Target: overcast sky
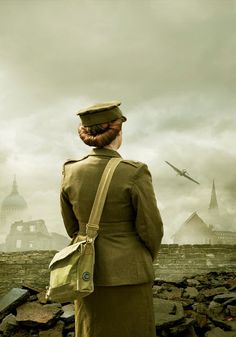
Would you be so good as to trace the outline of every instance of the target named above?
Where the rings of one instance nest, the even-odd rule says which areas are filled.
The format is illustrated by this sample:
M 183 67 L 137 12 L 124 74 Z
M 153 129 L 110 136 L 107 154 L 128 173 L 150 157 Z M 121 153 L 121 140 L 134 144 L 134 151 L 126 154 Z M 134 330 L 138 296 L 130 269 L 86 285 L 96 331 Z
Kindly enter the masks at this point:
M 48 230 L 65 233 L 60 215 L 59 196 L 62 163 L 69 158 L 80 158 L 90 151 L 77 137 L 78 118 L 75 111 L 93 103 L 112 100 L 122 100 L 121 109 L 128 119 L 124 126 L 124 141 L 120 153 L 124 158 L 145 161 L 151 169 L 159 206 L 165 225 L 165 241 L 169 241 L 173 234 L 192 212 L 206 210 L 209 204 L 213 177 L 216 183 L 217 195 L 221 212 L 236 217 L 236 114 L 235 110 L 236 96 L 236 2 L 232 0 L 93 0 L 0 0 L 0 164 L 0 203 L 10 191 L 14 174 L 16 174 L 19 190 L 28 203 L 32 217 L 45 219 Z M 182 177 L 176 176 L 175 172 L 164 163 L 166 159 L 181 169 L 186 167 L 193 178 L 202 183 L 198 185 Z M 233 222 L 221 226 L 226 230 L 233 230 Z

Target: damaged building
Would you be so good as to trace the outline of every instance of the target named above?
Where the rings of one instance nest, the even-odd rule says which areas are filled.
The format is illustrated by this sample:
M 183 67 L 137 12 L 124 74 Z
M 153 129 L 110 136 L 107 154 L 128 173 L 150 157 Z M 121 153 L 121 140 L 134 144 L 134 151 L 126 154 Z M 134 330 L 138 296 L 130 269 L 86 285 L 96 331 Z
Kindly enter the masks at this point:
M 205 213 L 204 217 L 204 221 L 199 215 L 196 211 L 192 213 L 173 236 L 173 243 L 180 244 L 236 244 L 236 232 L 230 231 L 215 230 L 215 225 L 223 224 L 226 220 L 221 217 L 220 213 L 216 193 L 215 182 L 213 182 L 210 201 L 207 213 Z
M 11 191 L 2 201 L 0 211 L 0 251 L 16 251 L 39 250 L 59 250 L 65 247 L 69 243 L 69 239 L 65 236 L 55 232 L 49 233 L 44 220 L 43 219 L 29 220 L 30 216 L 30 211 L 27 203 L 23 196 L 19 193 L 16 178 L 15 176 L 14 178 Z
M 39 220 L 27 221 L 28 222 L 18 221 L 14 222 L 11 226 L 10 232 L 6 238 L 4 250 L 7 251 L 17 251 L 40 250 L 59 250 L 68 245 L 69 239 L 62 235 L 57 233 L 49 233 L 45 224 L 44 220 L 40 219 Z

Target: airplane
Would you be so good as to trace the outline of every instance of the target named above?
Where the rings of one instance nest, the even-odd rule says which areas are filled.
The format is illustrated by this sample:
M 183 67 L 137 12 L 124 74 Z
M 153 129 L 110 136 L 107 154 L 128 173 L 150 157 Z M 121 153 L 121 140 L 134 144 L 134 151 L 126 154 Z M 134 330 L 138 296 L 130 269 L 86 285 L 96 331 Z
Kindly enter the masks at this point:
M 189 174 L 186 169 L 181 170 L 176 167 L 167 161 L 165 161 L 166 163 L 176 171 L 178 175 L 182 176 L 196 183 L 197 184 L 201 184 L 189 176 Z

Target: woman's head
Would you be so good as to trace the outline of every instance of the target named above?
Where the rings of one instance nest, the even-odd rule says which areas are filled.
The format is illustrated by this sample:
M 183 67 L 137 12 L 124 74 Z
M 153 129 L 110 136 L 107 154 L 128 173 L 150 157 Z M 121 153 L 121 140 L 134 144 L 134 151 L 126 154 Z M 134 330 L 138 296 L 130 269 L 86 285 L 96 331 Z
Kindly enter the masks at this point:
M 81 125 L 79 128 L 79 133 L 80 137 L 84 143 L 90 146 L 99 147 L 103 147 L 107 146 L 112 143 L 116 142 L 116 146 L 120 145 L 121 141 L 121 135 L 122 123 L 127 120 L 123 115 L 121 111 L 118 107 L 121 103 L 119 102 L 112 102 L 108 103 L 97 104 L 86 109 L 80 110 L 78 114 L 81 119 Z

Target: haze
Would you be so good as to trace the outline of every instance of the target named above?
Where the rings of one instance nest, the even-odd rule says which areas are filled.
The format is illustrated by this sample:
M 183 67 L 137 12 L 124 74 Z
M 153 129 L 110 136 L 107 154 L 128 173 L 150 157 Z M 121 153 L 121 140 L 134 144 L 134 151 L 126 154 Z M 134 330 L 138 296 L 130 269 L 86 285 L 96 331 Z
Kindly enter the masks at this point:
M 221 212 L 235 218 L 236 180 L 236 117 L 235 113 L 236 61 L 236 2 L 232 0 L 177 0 L 154 1 L 142 0 L 104 0 L 88 1 L 55 0 L 39 1 L 15 0 L 7 1 L 1 0 L 0 5 L 0 116 L 1 120 L 0 139 L 0 202 L 10 191 L 14 174 L 16 174 L 19 190 L 28 203 L 33 219 L 43 218 L 49 230 L 65 233 L 60 214 L 59 195 L 62 163 L 69 158 L 80 158 L 90 151 L 77 137 L 78 118 L 75 111 L 93 103 L 117 99 L 122 101 L 121 109 L 128 120 L 124 125 L 123 136 L 123 145 L 120 151 L 122 157 L 146 162 L 151 170 L 160 209 L 165 225 L 165 242 L 169 242 L 173 234 L 192 212 L 207 209 L 210 199 L 212 180 L 215 179 L 218 201 Z M 166 165 L 165 159 L 178 167 L 187 169 L 192 177 L 202 183 L 198 185 L 178 176 Z M 233 230 L 235 222 L 221 224 L 225 230 Z

